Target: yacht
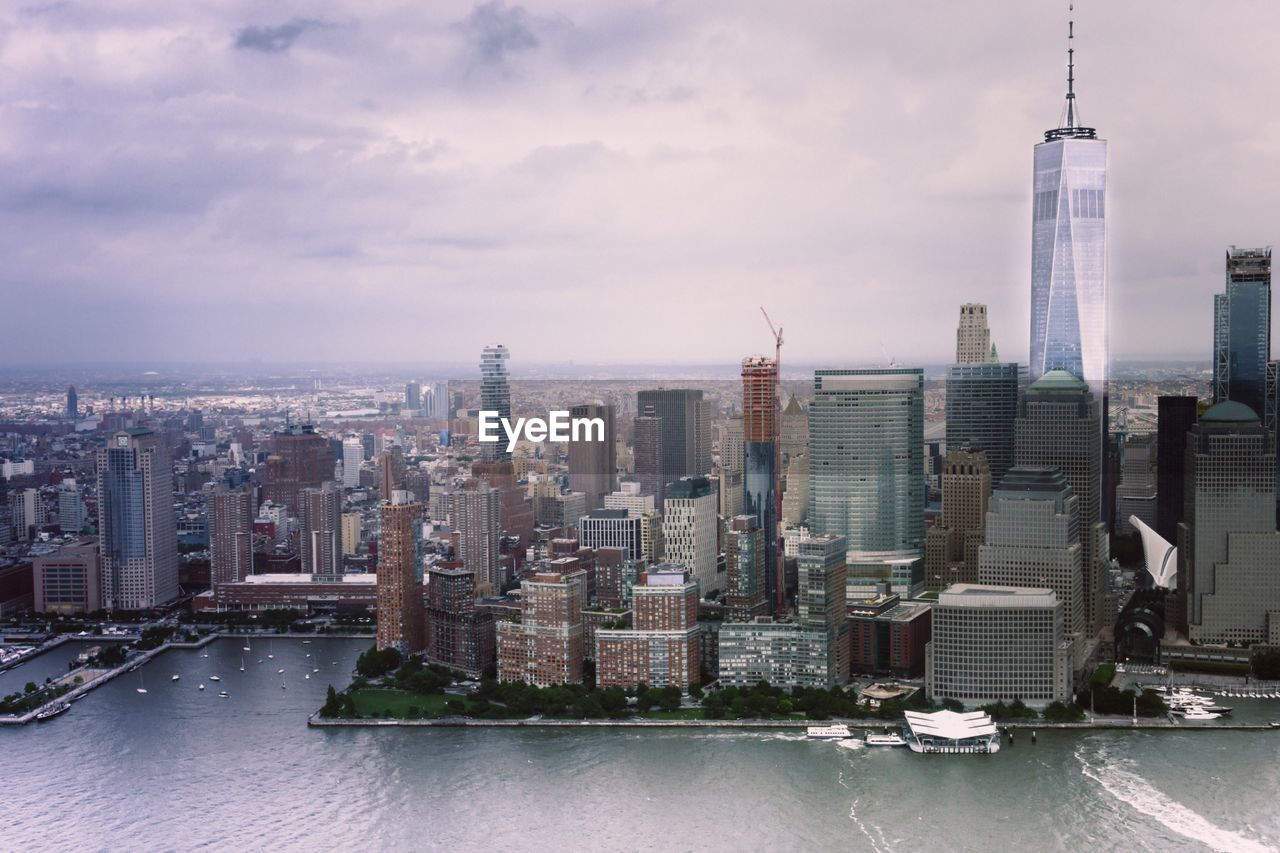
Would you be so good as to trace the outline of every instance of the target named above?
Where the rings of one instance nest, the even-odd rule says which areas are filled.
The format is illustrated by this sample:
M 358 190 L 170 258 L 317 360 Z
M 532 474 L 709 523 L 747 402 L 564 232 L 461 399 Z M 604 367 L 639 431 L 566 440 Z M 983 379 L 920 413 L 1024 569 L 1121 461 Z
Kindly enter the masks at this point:
M 175 682 L 180 680 L 180 676 L 179 674 L 175 674 L 171 676 L 171 681 Z
M 70 704 L 66 702 L 60 702 L 48 707 L 36 714 L 35 719 L 39 722 L 43 722 L 64 713 L 70 709 Z
M 835 724 L 826 726 L 809 726 L 806 731 L 807 737 L 811 739 L 821 739 L 825 740 L 840 739 L 846 739 L 851 737 L 850 731 L 847 725 L 841 724 Z
M 219 698 L 229 698 L 229 693 L 224 690 L 218 693 Z
M 1180 712 L 1176 711 L 1173 713 L 1181 715 L 1183 719 L 1193 721 L 1204 721 L 1217 719 L 1222 715 L 1217 713 L 1212 713 L 1199 708 L 1185 710 Z
M 218 682 L 221 680 L 219 676 L 215 675 L 209 677 L 209 680 L 214 682 Z
M 886 733 L 882 734 L 868 733 L 865 737 L 865 744 L 870 747 L 902 747 L 907 746 L 907 742 L 900 734 L 894 733 Z

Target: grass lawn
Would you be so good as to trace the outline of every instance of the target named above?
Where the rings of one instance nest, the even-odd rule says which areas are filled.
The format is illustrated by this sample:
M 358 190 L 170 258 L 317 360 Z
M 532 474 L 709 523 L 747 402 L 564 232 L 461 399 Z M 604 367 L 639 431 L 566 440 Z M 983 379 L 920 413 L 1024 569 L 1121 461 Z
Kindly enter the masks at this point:
M 363 718 L 376 714 L 380 716 L 389 708 L 393 717 L 408 718 L 410 706 L 418 706 L 423 717 L 436 717 L 444 715 L 447 695 L 422 695 L 396 690 L 370 688 L 352 692 L 352 697 L 358 714 Z
M 682 708 L 675 711 L 652 710 L 639 716 L 643 718 L 663 720 L 699 720 L 705 717 L 704 710 L 700 708 Z

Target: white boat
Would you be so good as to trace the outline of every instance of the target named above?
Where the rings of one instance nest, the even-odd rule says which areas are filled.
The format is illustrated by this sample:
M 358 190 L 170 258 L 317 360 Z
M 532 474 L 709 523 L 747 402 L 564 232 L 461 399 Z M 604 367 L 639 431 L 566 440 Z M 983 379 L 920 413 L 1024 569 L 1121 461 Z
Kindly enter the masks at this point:
M 215 675 L 209 677 L 209 680 L 214 682 L 218 682 L 221 680 L 219 676 Z
M 228 692 L 224 690 L 225 691 L 220 691 L 218 695 L 220 699 L 221 698 L 229 698 L 229 694 Z
M 283 668 L 279 668 L 281 669 L 278 669 L 278 674 L 282 674 L 284 673 L 284 669 Z
M 142 674 L 139 673 L 140 682 L 140 686 L 136 688 L 136 692 L 140 694 L 147 694 L 148 692 L 145 685 Z
M 880 734 L 868 733 L 865 738 L 866 745 L 870 747 L 903 747 L 907 746 L 907 741 L 899 734 L 894 733 L 884 734 Z
M 304 675 L 304 678 L 308 680 L 310 679 L 310 673 L 308 673 Z
M 1201 709 L 1191 709 L 1180 712 L 1173 712 L 1180 715 L 1183 719 L 1193 721 L 1206 721 L 1220 718 L 1221 714 L 1208 712 Z
M 66 702 L 60 702 L 48 707 L 36 714 L 35 718 L 37 722 L 43 722 L 64 713 L 70 709 L 70 704 Z
M 809 726 L 806 731 L 807 737 L 811 739 L 846 739 L 851 737 L 851 733 L 847 725 L 841 724 L 836 724 L 825 726 Z
M 242 656 L 240 664 L 239 671 L 244 672 L 245 670 L 244 661 L 243 656 Z
M 176 674 L 175 674 L 171 676 L 171 681 L 175 682 L 180 680 L 180 675 Z
M 205 685 L 202 683 L 198 685 L 198 690 L 202 691 L 205 690 Z

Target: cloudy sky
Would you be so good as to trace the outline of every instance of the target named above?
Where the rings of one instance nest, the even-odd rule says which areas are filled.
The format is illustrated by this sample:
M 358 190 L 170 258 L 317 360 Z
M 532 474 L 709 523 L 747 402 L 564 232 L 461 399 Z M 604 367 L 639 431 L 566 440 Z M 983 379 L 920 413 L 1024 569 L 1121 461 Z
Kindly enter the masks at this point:
M 1066 2 L 581 2 L 150 2 L 75 0 L 19 5 L 0 11 L 0 307 L 9 362 L 211 360 L 417 361 L 468 358 L 486 342 L 505 342 L 525 362 L 717 362 L 770 348 L 759 304 L 786 328 L 785 361 L 843 363 L 949 360 L 959 302 L 987 301 L 1002 357 L 1027 356 L 1031 148 L 1059 118 L 1064 87 Z M 1280 230 L 1279 2 L 1077 2 L 1077 87 L 1084 119 L 1111 142 L 1110 231 L 1113 354 L 1208 356 L 1211 294 L 1221 286 L 1224 246 L 1274 243 Z

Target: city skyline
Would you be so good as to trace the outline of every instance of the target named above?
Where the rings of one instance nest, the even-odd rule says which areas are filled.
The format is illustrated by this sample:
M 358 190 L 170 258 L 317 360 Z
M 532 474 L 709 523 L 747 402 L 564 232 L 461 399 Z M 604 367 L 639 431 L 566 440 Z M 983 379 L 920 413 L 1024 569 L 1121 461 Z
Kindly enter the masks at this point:
M 59 4 L 10 12 L 1 48 L 16 71 L 3 102 L 13 117 L 5 160 L 16 180 L 0 205 L 12 243 L 5 287 L 33 287 L 86 309 L 65 317 L 63 359 L 146 362 L 190 347 L 190 324 L 221 315 L 210 358 L 342 361 L 350 346 L 317 331 L 337 321 L 381 326 L 388 332 L 359 347 L 361 361 L 437 359 L 475 350 L 495 305 L 511 312 L 500 338 L 515 352 L 537 352 L 539 322 L 586 298 L 592 315 L 618 314 L 680 334 L 682 362 L 715 363 L 766 351 L 769 338 L 755 307 L 765 303 L 788 331 L 787 363 L 946 362 L 956 301 L 991 304 L 992 337 L 1005 359 L 1025 362 L 1030 270 L 1029 148 L 1057 121 L 1065 89 L 1066 9 L 941 9 L 932 14 L 816 8 L 778 20 L 768 7 L 715 11 L 492 3 L 448 5 L 429 18 L 330 5 L 306 18 L 234 7 L 214 11 L 150 10 L 147 15 Z M 1262 188 L 1280 178 L 1280 158 L 1259 146 L 1249 92 L 1275 75 L 1248 46 L 1280 28 L 1280 11 L 1218 9 L 1219 28 L 1203 27 L 1193 4 L 1166 6 L 1156 18 L 1138 3 L 1076 9 L 1076 89 L 1082 124 L 1100 127 L 1111 144 L 1110 286 L 1114 357 L 1203 356 L 1212 345 L 1189 305 L 1212 305 L 1225 246 L 1269 245 Z M 628 362 L 629 344 L 604 323 L 581 328 L 574 359 L 605 364 Z M 1185 111 L 1167 108 L 1167 91 L 1204 108 L 1212 134 L 1185 134 Z M 16 364 L 36 352 L 33 307 L 18 303 Z M 350 314 L 350 296 L 400 306 L 389 316 Z M 106 340 L 103 332 L 143 317 L 157 333 Z M 813 306 L 841 299 L 872 303 L 871 312 L 816 311 Z M 419 86 L 388 85 L 389 64 L 403 60 Z M 1224 70 L 1185 57 L 1226 53 L 1226 37 L 1236 64 Z M 937 128 L 947 127 L 962 143 L 938 157 Z M 767 34 L 775 62 L 752 67 Z

